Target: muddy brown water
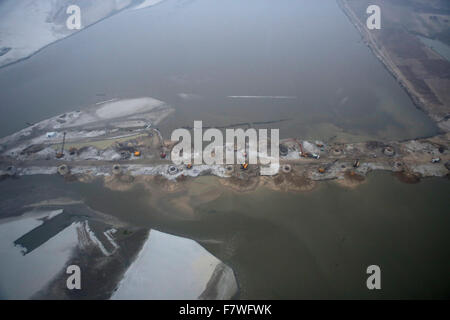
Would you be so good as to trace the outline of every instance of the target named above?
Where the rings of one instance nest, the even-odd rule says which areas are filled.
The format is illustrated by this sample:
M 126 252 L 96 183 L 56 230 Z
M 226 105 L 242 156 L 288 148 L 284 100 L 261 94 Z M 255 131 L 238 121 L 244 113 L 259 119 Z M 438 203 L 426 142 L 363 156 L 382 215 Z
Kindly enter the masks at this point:
M 159 184 L 150 184 L 145 188 L 137 186 L 128 191 L 111 191 L 99 181 L 89 184 L 64 182 L 58 177 L 29 177 L 0 184 L 1 189 L 7 188 L 13 192 L 38 184 L 56 192 L 62 189 L 82 199 L 94 210 L 98 210 L 140 227 L 151 228 L 196 240 L 209 251 L 234 269 L 240 288 L 240 298 L 261 299 L 336 298 L 450 298 L 450 283 L 447 279 L 450 268 L 450 217 L 448 213 L 450 184 L 449 179 L 426 179 L 417 184 L 404 184 L 389 173 L 373 173 L 360 187 L 350 189 L 339 186 L 334 182 L 320 183 L 314 191 L 299 193 L 285 193 L 272 191 L 261 187 L 253 192 L 240 194 L 223 188 L 214 177 L 202 177 L 185 184 L 186 189 L 162 196 Z M 366 268 L 373 264 L 380 265 L 382 272 L 382 290 L 374 293 L 366 288 Z M 49 194 L 46 193 L 28 201 L 35 201 Z M 0 205 L 4 204 L 4 195 Z

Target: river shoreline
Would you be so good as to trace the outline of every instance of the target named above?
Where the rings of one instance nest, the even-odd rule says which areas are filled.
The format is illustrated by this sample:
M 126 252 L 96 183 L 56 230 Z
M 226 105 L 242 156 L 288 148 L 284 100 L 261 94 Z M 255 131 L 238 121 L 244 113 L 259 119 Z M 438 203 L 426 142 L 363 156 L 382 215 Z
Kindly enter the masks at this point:
M 443 133 L 450 131 L 450 123 L 449 114 L 442 116 L 441 112 L 435 106 L 432 102 L 427 100 L 417 92 L 413 85 L 408 78 L 404 76 L 395 63 L 390 57 L 389 53 L 370 31 L 364 26 L 354 11 L 350 7 L 346 0 L 336 0 L 339 6 L 351 23 L 357 30 L 365 43 L 374 55 L 381 63 L 386 70 L 392 75 L 397 82 L 405 91 L 417 108 L 427 114 L 437 125 Z
M 8 57 L 10 61 L 6 60 L 6 62 L 0 59 L 0 69 L 8 67 L 27 60 L 33 57 L 49 47 L 61 41 L 68 39 L 82 31 L 92 27 L 103 21 L 112 17 L 124 11 L 131 10 L 139 10 L 155 6 L 163 2 L 165 0 L 156 0 L 150 1 L 146 0 L 139 3 L 131 2 L 126 6 L 117 10 L 111 12 L 100 18 L 95 21 L 88 22 L 81 30 L 76 30 L 68 34 L 59 34 L 53 31 L 53 40 L 48 40 L 49 42 L 40 46 L 40 47 L 33 50 L 32 48 L 30 54 L 21 55 L 20 53 L 14 58 Z M 5 56 L 16 48 L 10 47 L 5 47 L 5 53 L 0 56 L 0 57 Z M 56 23 L 54 27 L 56 29 Z M 66 10 L 60 9 L 64 11 Z

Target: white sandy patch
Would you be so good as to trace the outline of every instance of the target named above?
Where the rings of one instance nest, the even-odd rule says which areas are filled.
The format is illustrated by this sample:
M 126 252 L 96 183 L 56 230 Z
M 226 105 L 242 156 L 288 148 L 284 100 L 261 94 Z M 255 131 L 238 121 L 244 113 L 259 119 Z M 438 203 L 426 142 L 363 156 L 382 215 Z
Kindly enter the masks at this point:
M 76 141 L 77 140 L 89 138 L 93 138 L 102 136 L 106 134 L 106 130 L 94 130 L 92 131 L 79 131 L 75 132 L 67 131 L 66 134 L 66 142 Z M 31 145 L 49 143 L 59 143 L 63 140 L 64 132 L 55 132 L 50 138 L 45 134 L 32 139 L 26 145 Z M 26 144 L 20 147 L 25 149 Z
M 295 96 L 228 96 L 228 98 L 237 99 L 297 99 L 297 97 Z
M 119 248 L 119 246 L 115 241 L 113 237 L 113 236 L 117 231 L 117 230 L 113 228 L 114 229 L 110 229 L 104 232 L 105 237 L 106 237 L 114 248 L 117 249 Z
M 197 100 L 202 99 L 202 96 L 197 94 L 191 93 L 179 93 L 178 96 L 183 99 L 186 100 Z
M 142 98 L 123 100 L 107 103 L 97 110 L 97 115 L 104 119 L 109 119 L 128 116 L 130 115 L 149 112 L 158 107 L 159 107 L 165 104 L 159 100 L 146 97 L 148 98 Z
M 153 6 L 165 0 L 144 0 L 144 2 L 134 8 L 135 10 L 142 9 Z
M 226 172 L 226 168 L 221 165 L 194 165 L 192 169 L 188 170 L 183 167 L 185 165 L 175 166 L 178 170 L 178 172 L 174 174 L 169 174 L 169 169 L 171 165 L 145 166 L 143 165 L 130 165 L 123 168 L 133 176 L 150 175 L 160 175 L 164 176 L 167 180 L 175 180 L 182 175 L 192 177 L 197 177 L 203 174 L 209 173 L 216 176 L 221 177 L 228 177 Z
M 47 219 L 51 219 L 56 217 L 57 216 L 58 216 L 63 213 L 63 211 L 61 208 L 60 210 L 56 210 L 51 212 L 50 213 L 47 217 Z
M 0 66 L 14 61 L 27 56 L 43 47 L 49 43 L 56 41 L 59 37 L 53 34 L 50 24 L 45 22 L 52 9 L 52 3 L 48 1 L 23 0 L 19 1 L 15 0 L 5 0 L 0 3 L 0 47 L 7 47 L 12 48 L 11 51 L 0 57 Z
M 307 152 L 315 154 L 320 154 L 320 148 L 319 148 L 314 144 L 307 141 L 303 141 L 302 143 L 303 149 L 306 153 Z
M 12 63 L 29 56 L 46 46 L 56 41 L 64 38 L 79 31 L 80 30 L 69 30 L 66 26 L 66 22 L 69 15 L 65 12 L 70 5 L 77 5 L 81 8 L 82 16 L 82 26 L 81 30 L 107 17 L 117 13 L 136 3 L 141 2 L 138 0 L 104 0 L 100 1 L 84 0 L 2 0 L 0 3 L 0 48 L 10 48 L 10 51 L 0 57 L 0 67 L 7 64 Z M 145 1 L 136 8 L 142 8 L 154 5 L 160 1 L 152 0 L 154 1 Z
M 117 290 L 110 299 L 197 299 L 201 294 L 205 288 L 214 270 L 220 261 L 209 253 L 195 241 L 178 237 L 152 230 L 147 240 L 137 258 L 126 272 L 123 279 L 120 283 Z
M 57 174 L 57 167 L 43 167 L 31 166 L 33 167 L 29 167 L 21 169 L 18 170 L 18 174 L 23 176 L 32 175 L 50 175 Z
M 84 221 L 83 224 L 85 230 L 91 242 L 98 246 L 102 253 L 106 256 L 108 256 L 112 254 L 105 248 L 103 244 L 96 236 L 94 232 L 90 229 L 88 221 Z
M 96 103 L 95 105 L 100 105 L 111 102 L 119 100 L 116 98 L 113 99 L 107 100 Z
M 440 176 L 444 176 L 448 171 L 446 167 L 445 167 L 443 163 L 438 164 L 434 164 L 431 163 L 427 164 L 417 165 L 412 168 L 413 172 L 419 173 L 424 176 L 435 176 L 439 177 Z
M 22 255 L 19 247 L 14 246 L 14 241 L 43 223 L 37 219 L 43 216 L 52 216 L 57 212 L 48 212 L 46 213 L 23 217 L 22 219 L 5 222 L 0 222 L 0 299 L 28 299 L 34 294 L 45 287 L 64 267 L 71 255 L 72 251 L 77 245 L 78 241 L 75 224 L 73 224 L 32 252 L 24 256 Z

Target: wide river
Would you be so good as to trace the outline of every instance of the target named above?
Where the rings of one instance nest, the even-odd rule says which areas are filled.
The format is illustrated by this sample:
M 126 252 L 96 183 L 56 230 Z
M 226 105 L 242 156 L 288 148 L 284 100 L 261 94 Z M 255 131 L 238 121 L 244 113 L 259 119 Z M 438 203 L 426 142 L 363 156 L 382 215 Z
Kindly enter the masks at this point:
M 276 1 L 266 0 L 168 0 L 152 8 L 123 12 L 47 48 L 25 61 L 0 69 L 0 136 L 8 135 L 24 127 L 26 122 L 34 122 L 104 100 L 151 96 L 175 106 L 176 113 L 159 126 L 166 136 L 175 128 L 193 125 L 193 120 L 203 120 L 205 126 L 224 126 L 247 122 L 253 126 L 279 128 L 281 137 L 298 137 L 328 140 L 333 137 L 346 141 L 375 139 L 403 139 L 434 135 L 438 130 L 428 117 L 415 108 L 408 96 L 362 42 L 360 36 L 333 0 Z M 261 188 L 253 192 L 241 195 L 223 190 L 215 178 L 204 177 L 192 182 L 190 193 L 154 199 L 152 192 L 138 188 L 128 192 L 113 192 L 97 184 L 62 184 L 58 177 L 36 177 L 1 181 L 0 215 L 8 215 L 8 191 L 27 192 L 29 184 L 63 186 L 81 196 L 91 208 L 116 216 L 129 222 L 197 240 L 208 250 L 233 268 L 239 283 L 241 298 L 414 298 L 449 297 L 450 244 L 449 181 L 445 179 L 429 179 L 414 185 L 403 184 L 389 174 L 379 173 L 370 176 L 366 183 L 355 189 L 342 188 L 333 182 L 321 183 L 317 189 L 304 193 L 280 193 Z M 366 267 L 372 264 L 382 266 L 382 291 L 373 292 L 366 289 Z
M 0 182 L 0 211 L 7 213 L 22 206 L 16 202 L 22 198 L 22 205 L 63 196 L 83 200 L 91 208 L 140 228 L 153 229 L 195 240 L 234 270 L 240 289 L 239 297 L 245 299 L 347 298 L 450 298 L 450 286 L 448 274 L 450 267 L 450 201 L 449 197 L 450 183 L 449 179 L 427 179 L 417 184 L 403 184 L 389 173 L 371 174 L 365 183 L 355 189 L 343 188 L 335 182 L 323 182 L 313 191 L 301 193 L 282 193 L 261 187 L 253 192 L 241 194 L 225 189 L 215 177 L 203 177 L 191 180 L 181 191 L 164 195 L 158 182 L 144 187 L 137 185 L 130 191 L 113 191 L 104 187 L 100 181 L 92 183 L 67 183 L 59 176 L 35 176 Z M 366 268 L 371 265 L 378 265 L 381 269 L 382 291 L 369 291 L 366 286 Z M 60 253 L 56 252 L 35 260 L 31 274 L 35 277 L 47 274 Z M 27 282 L 2 277 L 2 272 L 8 273 L 0 260 L 0 289 L 0 295 L 8 296 L 15 286 L 26 286 Z
M 404 139 L 435 134 L 436 129 L 432 121 L 415 108 L 407 95 L 360 40 L 360 36 L 333 0 L 273 1 L 268 0 L 230 1 L 208 0 L 168 0 L 154 7 L 121 13 L 67 39 L 54 44 L 26 61 L 0 70 L 0 136 L 4 136 L 24 127 L 26 122 L 33 122 L 103 100 L 144 96 L 151 96 L 167 102 L 176 108 L 177 114 L 160 126 L 167 135 L 175 128 L 193 125 L 193 120 L 203 120 L 205 126 L 225 126 L 248 121 L 257 127 L 260 122 L 283 120 L 270 125 L 280 129 L 280 136 L 328 139 L 336 135 L 347 141 L 353 139 L 363 140 L 372 137 L 392 139 Z

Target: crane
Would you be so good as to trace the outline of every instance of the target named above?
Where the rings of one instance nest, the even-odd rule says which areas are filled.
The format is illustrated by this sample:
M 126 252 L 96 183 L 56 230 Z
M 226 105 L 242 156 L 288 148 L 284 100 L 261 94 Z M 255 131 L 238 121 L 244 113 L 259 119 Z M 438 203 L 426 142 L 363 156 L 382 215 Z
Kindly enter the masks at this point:
M 307 155 L 304 152 L 303 147 L 301 142 L 300 142 L 296 139 L 291 139 L 296 143 L 297 143 L 300 149 L 300 153 L 298 154 L 302 157 L 304 157 Z
M 61 147 L 61 151 L 56 154 L 56 158 L 59 159 L 63 158 L 64 156 L 64 148 L 65 144 L 66 132 L 64 132 L 63 138 L 63 142 Z

